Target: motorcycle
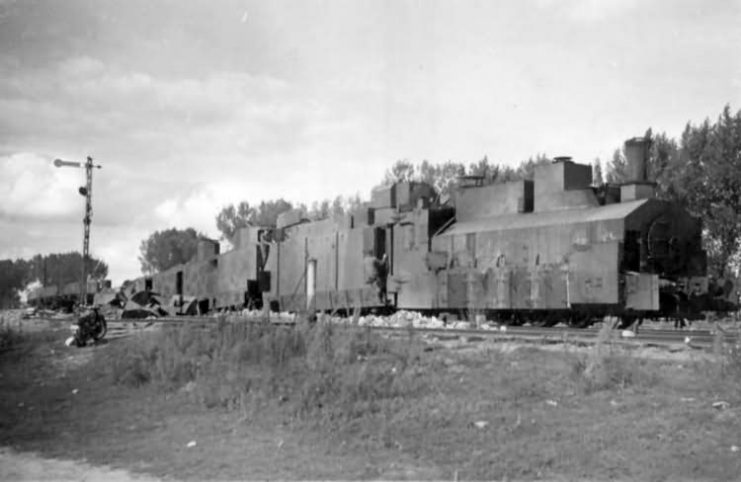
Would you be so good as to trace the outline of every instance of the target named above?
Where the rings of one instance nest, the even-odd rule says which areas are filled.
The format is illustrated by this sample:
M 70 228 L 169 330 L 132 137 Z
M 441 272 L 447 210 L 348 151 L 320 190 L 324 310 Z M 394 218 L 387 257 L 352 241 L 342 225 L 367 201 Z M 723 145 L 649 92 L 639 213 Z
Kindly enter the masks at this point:
M 89 341 L 97 343 L 103 339 L 107 332 L 107 324 L 104 315 L 100 312 L 98 307 L 92 307 L 81 314 L 76 325 L 71 325 L 74 334 L 66 340 L 65 345 L 72 346 L 83 347 L 87 345 Z

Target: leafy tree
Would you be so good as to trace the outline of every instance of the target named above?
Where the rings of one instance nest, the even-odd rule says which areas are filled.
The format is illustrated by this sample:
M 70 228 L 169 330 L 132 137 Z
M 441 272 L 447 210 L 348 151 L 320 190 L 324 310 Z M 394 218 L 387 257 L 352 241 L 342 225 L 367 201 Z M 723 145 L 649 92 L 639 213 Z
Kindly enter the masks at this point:
M 43 255 L 37 254 L 29 260 L 19 259 L 14 261 L 8 260 L 0 260 L 0 307 L 16 307 L 19 302 L 18 291 L 24 289 L 30 282 L 37 281 L 46 286 L 62 286 L 71 282 L 79 282 L 82 271 L 82 256 L 77 252 Z M 87 267 L 87 272 L 92 278 L 103 279 L 108 275 L 108 267 L 106 263 L 94 257 L 86 259 Z
M 630 176 L 626 159 L 622 152 L 621 148 L 614 150 L 611 162 L 608 165 L 608 169 L 606 177 L 606 181 L 611 184 L 619 184 L 627 181 Z
M 300 204 L 294 208 L 301 210 L 304 217 L 313 221 L 337 217 L 354 210 L 362 204 L 361 196 L 357 195 L 346 198 L 340 195 L 336 196 L 333 200 L 326 199 L 321 201 L 316 201 L 312 203 L 311 208 L 307 208 L 304 204 Z
M 485 183 L 487 183 L 496 178 L 498 174 L 498 166 L 489 163 L 487 155 L 482 158 L 482 159 L 474 163 L 470 163 L 467 170 L 467 174 L 471 176 L 475 176 L 483 178 Z
M 28 271 L 27 282 L 38 280 L 45 286 L 62 286 L 71 282 L 76 282 L 80 280 L 82 265 L 82 255 L 78 252 L 69 252 L 67 253 L 58 253 L 46 255 L 36 255 L 28 261 L 27 267 Z M 90 277 L 97 279 L 104 279 L 108 273 L 108 267 L 106 263 L 92 256 L 86 260 L 86 271 Z
M 676 141 L 668 137 L 664 132 L 653 137 L 650 150 L 648 164 L 648 179 L 657 183 L 657 195 L 661 198 L 679 202 L 684 201 L 680 194 L 683 172 L 679 157 L 678 147 Z
M 515 168 L 490 162 L 487 156 L 467 166 L 461 162 L 450 161 L 440 164 L 434 164 L 426 160 L 416 165 L 407 160 L 399 160 L 386 172 L 381 185 L 389 185 L 399 181 L 414 181 L 427 183 L 435 188 L 441 199 L 448 197 L 456 187 L 461 176 L 469 175 L 483 178 L 483 184 L 500 183 L 533 178 L 534 171 L 537 166 L 550 163 L 550 158 L 545 154 L 539 154 L 521 163 Z
M 277 218 L 280 213 L 292 209 L 293 205 L 289 202 L 283 199 L 277 199 L 277 200 L 263 201 L 256 207 L 252 207 L 247 201 L 240 202 L 237 206 L 229 205 L 223 208 L 218 214 L 216 218 L 217 229 L 221 232 L 221 238 L 231 242 L 238 229 L 248 226 L 263 226 L 268 227 L 276 225 Z M 302 204 L 299 208 L 305 212 L 308 210 Z
M 687 208 L 703 219 L 706 232 L 707 246 L 716 248 L 708 250 L 711 271 L 720 277 L 728 274 L 731 261 L 741 248 L 739 241 L 741 237 L 741 110 L 733 115 L 728 104 L 712 126 L 708 120 L 696 127 L 688 124 L 682 136 L 680 158 L 685 163 L 682 178 L 675 182 L 675 189 L 685 197 Z
M 293 205 L 289 202 L 281 198 L 281 199 L 267 201 L 262 201 L 257 209 L 255 220 L 255 224 L 259 226 L 270 226 L 275 227 L 278 215 L 293 208 Z
M 453 161 L 448 161 L 442 164 L 432 164 L 425 160 L 420 165 L 418 171 L 419 174 L 415 180 L 427 183 L 433 186 L 437 192 L 442 201 L 449 198 L 458 182 L 458 178 L 466 173 L 465 167 L 462 163 L 458 163 Z
M 326 219 L 330 217 L 330 201 L 326 199 L 320 202 L 316 201 L 312 204 L 312 208 L 308 211 L 307 216 L 310 219 L 315 220 L 319 220 Z
M 237 230 L 244 227 L 255 224 L 255 220 L 257 216 L 255 209 L 250 206 L 248 202 L 242 201 L 236 207 L 232 204 L 223 208 L 216 218 L 217 229 L 221 232 L 221 236 L 222 240 L 232 241 Z
M 488 184 L 508 182 L 528 177 L 532 179 L 532 167 L 524 167 L 526 163 L 522 163 L 517 169 L 507 166 L 500 165 L 488 162 L 488 157 L 484 156 L 479 162 L 470 164 L 466 172 L 467 175 L 476 176 L 483 178 L 483 183 Z M 527 162 L 533 165 L 537 162 L 531 159 Z
M 407 160 L 397 160 L 390 169 L 387 170 L 384 176 L 383 185 L 390 185 L 399 182 L 416 180 L 415 165 Z
M 342 196 L 337 195 L 330 205 L 330 212 L 331 216 L 336 217 L 345 214 L 346 210 L 345 208 L 346 204 Z
M 535 158 L 531 157 L 526 161 L 522 162 L 515 171 L 512 179 L 508 179 L 506 181 L 528 179 L 532 180 L 534 176 L 534 172 L 536 167 L 541 165 L 550 163 L 551 161 L 549 157 L 545 154 L 538 154 Z M 506 182 L 505 180 L 500 182 Z
M 199 239 L 203 237 L 192 228 L 181 230 L 173 228 L 161 231 L 157 231 L 141 242 L 139 259 L 143 273 L 148 274 L 164 271 L 174 266 L 190 261 L 196 253 Z
M 449 198 L 458 184 L 460 177 L 465 175 L 482 177 L 484 184 L 508 182 L 523 179 L 532 179 L 535 167 L 539 165 L 549 163 L 550 159 L 544 154 L 540 154 L 523 162 L 516 168 L 491 163 L 486 156 L 474 163 L 470 163 L 467 168 L 463 163 L 450 161 L 440 164 L 433 164 L 426 160 L 416 165 L 407 160 L 399 160 L 386 172 L 382 185 L 388 185 L 398 181 L 414 181 L 426 183 L 434 187 L 443 203 Z
M 22 263 L 22 260 L 13 261 L 9 259 L 4 260 L 0 260 L 0 309 L 7 309 L 19 307 L 20 300 L 18 291 L 23 289 L 26 283 L 26 274 L 25 267 Z

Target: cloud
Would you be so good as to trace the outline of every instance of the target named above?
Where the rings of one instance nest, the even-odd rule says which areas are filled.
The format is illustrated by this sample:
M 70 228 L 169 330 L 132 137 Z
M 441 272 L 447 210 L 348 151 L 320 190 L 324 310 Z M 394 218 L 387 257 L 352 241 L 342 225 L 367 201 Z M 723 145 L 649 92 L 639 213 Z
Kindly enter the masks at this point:
M 618 16 L 623 15 L 637 8 L 641 4 L 636 0 L 536 0 L 536 5 L 541 8 L 552 9 L 562 12 L 569 18 L 576 21 L 582 21 L 589 22 L 606 20 Z
M 678 134 L 686 121 L 701 119 L 738 98 L 738 62 L 734 62 L 739 8 L 727 6 L 698 7 L 690 2 L 663 2 L 638 5 L 635 0 L 534 0 L 523 8 L 520 2 L 349 3 L 329 10 L 310 4 L 231 1 L 168 3 L 70 0 L 63 2 L 18 2 L 7 10 L 0 32 L 0 179 L 0 255 L 80 249 L 82 198 L 75 192 L 82 179 L 81 171 L 48 168 L 55 157 L 81 161 L 89 154 L 103 165 L 94 180 L 93 252 L 99 249 L 109 257 L 115 280 L 135 267 L 139 242 L 153 231 L 176 225 L 214 232 L 214 218 L 224 204 L 246 200 L 252 203 L 279 197 L 305 202 L 358 193 L 365 196 L 395 159 L 472 162 L 486 155 L 498 162 L 515 163 L 539 152 L 573 154 L 577 160 L 606 159 L 625 137 L 643 132 L 646 125 Z
M 158 223 L 164 229 L 168 227 L 175 227 L 181 229 L 191 227 L 209 236 L 218 237 L 218 232 L 215 225 L 215 218 L 221 208 L 228 204 L 236 203 L 244 198 L 240 196 L 238 188 L 234 183 L 225 183 L 200 185 L 188 191 L 167 199 L 154 208 Z
M 83 203 L 82 198 L 77 191 L 79 186 L 84 184 L 83 170 L 70 168 L 60 169 L 55 168 L 50 160 L 32 153 L 18 153 L 0 158 L 0 218 L 42 220 L 56 219 L 69 220 L 75 217 L 82 217 Z
M 12 75 L 0 76 L 0 153 L 9 153 L 0 158 L 0 216 L 17 236 L 0 239 L 0 252 L 8 256 L 27 256 L 41 252 L 79 249 L 83 200 L 76 191 L 84 181 L 84 170 L 54 168 L 50 162 L 56 157 L 81 161 L 90 153 L 104 168 L 95 172 L 93 195 L 93 253 L 102 249 L 113 270 L 120 269 L 114 276 L 130 276 L 140 241 L 153 232 L 172 226 L 191 227 L 217 237 L 214 218 L 223 206 L 243 200 L 254 202 L 281 197 L 304 202 L 333 197 L 346 187 L 355 167 L 365 160 L 352 154 L 359 147 L 364 125 L 353 120 L 284 81 L 267 76 L 230 72 L 213 72 L 194 78 L 157 78 L 145 72 L 125 72 L 93 57 L 79 56 L 45 66 L 15 70 Z M 44 239 L 43 232 L 53 222 L 56 236 Z M 370 179 L 380 179 L 381 172 L 364 178 L 370 189 Z
M 200 180 L 221 176 L 198 164 L 218 162 L 224 167 L 244 170 L 245 159 L 259 160 L 268 156 L 290 158 L 316 139 L 310 135 L 323 125 L 334 126 L 333 132 L 325 132 L 325 136 L 333 136 L 344 129 L 342 119 L 335 118 L 323 103 L 281 80 L 269 76 L 230 72 L 211 72 L 199 78 L 156 78 L 144 72 L 125 72 L 90 57 L 76 57 L 59 62 L 49 67 L 23 71 L 0 79 L 0 108 L 6 113 L 0 121 L 0 146 L 20 144 L 37 152 L 78 152 L 96 153 L 98 157 L 144 167 L 149 176 L 170 180 L 186 180 L 194 175 Z
M 91 251 L 93 255 L 107 263 L 109 267 L 109 277 L 117 285 L 127 279 L 131 279 L 141 276 L 140 263 L 138 259 L 140 243 L 152 233 L 144 227 L 135 228 L 121 226 L 111 227 L 96 228 L 91 239 Z
M 145 72 L 123 71 L 90 57 L 74 57 L 43 68 L 26 69 L 0 80 L 0 96 L 6 107 L 26 115 L 38 115 L 38 108 L 64 113 L 68 120 L 64 124 L 74 126 L 79 130 L 91 123 L 103 130 L 118 127 L 123 123 L 139 127 L 138 131 L 155 126 L 157 131 L 185 122 L 197 125 L 220 124 L 233 121 L 235 115 L 251 117 L 258 121 L 268 119 L 285 120 L 286 113 L 291 114 L 291 107 L 283 100 L 290 97 L 285 83 L 273 78 L 242 73 L 216 72 L 197 78 L 166 79 L 153 77 Z

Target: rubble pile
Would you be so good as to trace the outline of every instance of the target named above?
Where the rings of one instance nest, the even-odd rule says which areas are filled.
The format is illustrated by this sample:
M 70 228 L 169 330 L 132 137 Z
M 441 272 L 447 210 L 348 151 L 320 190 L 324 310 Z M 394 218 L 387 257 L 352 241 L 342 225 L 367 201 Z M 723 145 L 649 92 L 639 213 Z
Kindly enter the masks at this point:
M 389 315 L 368 314 L 356 317 L 352 316 L 342 316 L 326 314 L 318 314 L 316 320 L 318 322 L 331 323 L 339 325 L 348 325 L 396 328 L 449 329 L 466 329 L 475 328 L 496 330 L 500 328 L 496 323 L 487 321 L 482 315 L 477 315 L 473 321 L 464 321 L 448 318 L 447 320 L 441 317 L 433 316 L 426 316 L 420 313 L 412 311 L 401 310 Z M 269 320 L 273 323 L 288 324 L 295 323 L 298 319 L 297 314 L 289 312 L 280 312 L 278 313 L 270 313 Z M 237 319 L 248 320 L 254 320 L 265 319 L 266 315 L 264 311 L 256 310 L 244 310 L 236 315 Z

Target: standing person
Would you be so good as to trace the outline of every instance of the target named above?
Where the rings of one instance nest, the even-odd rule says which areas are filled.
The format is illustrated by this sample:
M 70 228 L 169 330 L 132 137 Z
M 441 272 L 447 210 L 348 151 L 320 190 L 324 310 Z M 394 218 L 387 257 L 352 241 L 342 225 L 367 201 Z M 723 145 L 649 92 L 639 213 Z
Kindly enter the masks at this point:
M 375 279 L 378 291 L 379 301 L 385 305 L 387 301 L 387 288 L 388 266 L 388 262 L 387 255 L 384 253 L 380 259 L 374 257 L 374 263 Z
M 377 290 L 379 301 L 384 304 L 386 303 L 386 284 L 388 273 L 388 263 L 387 256 L 384 254 L 380 259 L 374 256 L 372 251 L 368 250 L 364 258 L 364 271 L 367 284 L 374 284 Z

